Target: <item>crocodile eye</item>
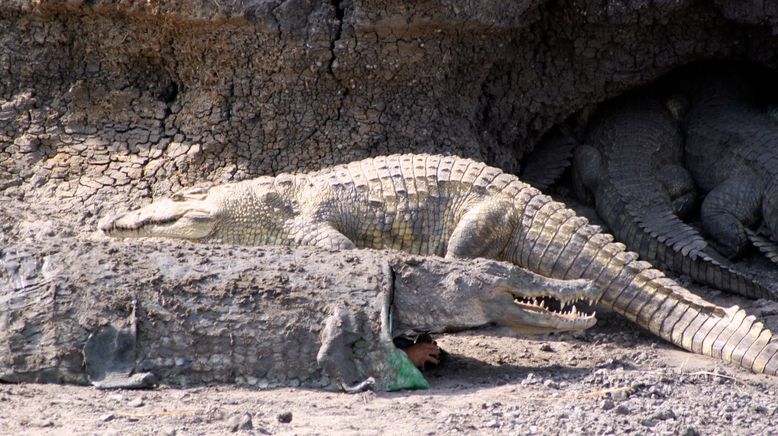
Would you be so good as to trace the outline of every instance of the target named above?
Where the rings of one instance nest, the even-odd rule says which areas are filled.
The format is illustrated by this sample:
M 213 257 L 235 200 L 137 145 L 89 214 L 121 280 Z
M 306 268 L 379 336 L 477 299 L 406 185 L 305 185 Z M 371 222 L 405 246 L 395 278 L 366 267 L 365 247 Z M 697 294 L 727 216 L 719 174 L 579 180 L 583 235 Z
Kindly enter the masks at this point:
M 214 214 L 200 211 L 189 211 L 183 216 L 190 221 L 196 223 L 211 223 L 214 219 Z

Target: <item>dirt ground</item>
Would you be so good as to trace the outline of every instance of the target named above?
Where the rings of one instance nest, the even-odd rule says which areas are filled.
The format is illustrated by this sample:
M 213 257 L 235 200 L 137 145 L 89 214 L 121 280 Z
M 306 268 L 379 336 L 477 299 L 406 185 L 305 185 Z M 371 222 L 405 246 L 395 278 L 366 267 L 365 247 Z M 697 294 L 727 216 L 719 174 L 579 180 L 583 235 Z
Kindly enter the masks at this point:
M 298 388 L 259 389 L 232 385 L 217 385 L 180 388 L 162 386 L 152 390 L 100 390 L 90 387 L 25 384 L 0 384 L 0 434 L 115 434 L 208 435 L 235 432 L 242 434 L 656 434 L 676 435 L 714 434 L 753 435 L 778 433 L 778 378 L 752 374 L 736 366 L 680 350 L 613 313 L 598 313 L 598 325 L 584 332 L 517 338 L 506 328 L 465 332 L 436 338 L 447 354 L 439 366 L 426 371 L 432 389 L 412 392 L 346 394 Z M 778 331 L 778 302 L 747 300 L 700 287 L 681 277 L 679 282 L 724 308 L 737 304 L 763 321 L 773 331 Z M 778 271 L 765 261 L 743 265 L 769 282 L 778 282 Z
M 232 432 L 247 434 L 592 434 L 773 434 L 778 432 L 777 379 L 752 373 L 677 349 L 638 330 L 615 315 L 605 313 L 597 327 L 582 333 L 525 338 L 510 337 L 505 330 L 447 335 L 437 340 L 449 354 L 439 367 L 426 371 L 433 388 L 414 392 L 348 394 L 290 388 L 265 390 L 223 385 L 176 388 L 164 387 L 143 391 L 103 391 L 90 387 L 47 385 L 0 385 L 0 434 L 222 434 Z M 763 314 L 778 312 L 776 303 L 762 302 Z

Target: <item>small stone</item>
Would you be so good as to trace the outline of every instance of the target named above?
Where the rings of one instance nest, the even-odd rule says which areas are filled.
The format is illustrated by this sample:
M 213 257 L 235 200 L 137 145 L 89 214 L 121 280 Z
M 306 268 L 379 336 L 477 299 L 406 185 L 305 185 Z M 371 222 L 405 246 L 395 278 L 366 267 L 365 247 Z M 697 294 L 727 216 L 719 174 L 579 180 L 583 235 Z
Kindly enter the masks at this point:
M 554 389 L 558 389 L 559 387 L 559 385 L 554 381 L 550 379 L 548 379 L 543 382 L 543 385 L 548 388 Z
M 486 422 L 485 425 L 488 428 L 495 428 L 499 427 L 499 424 L 497 420 L 493 420 Z
M 615 407 L 615 403 L 611 400 L 609 399 L 607 399 L 602 402 L 600 407 L 601 407 L 602 410 L 610 410 L 614 408 Z
M 29 423 L 30 426 L 35 427 L 43 428 L 50 427 L 54 427 L 55 425 L 53 421 L 46 419 L 37 419 Z
M 649 418 L 645 418 L 640 420 L 641 425 L 645 426 L 650 428 L 655 426 L 657 422 L 656 421 L 655 419 Z
M 765 406 L 761 405 L 754 405 L 752 409 L 755 412 L 761 414 L 767 414 L 768 410 Z
M 107 422 L 113 420 L 115 417 L 115 415 L 111 413 L 106 414 L 102 415 L 97 419 L 102 422 Z
M 687 427 L 687 428 L 680 432 L 679 435 L 682 436 L 700 436 L 700 433 L 693 427 Z
M 621 405 L 617 406 L 614 411 L 616 414 L 623 415 L 630 415 L 631 413 L 630 409 L 625 405 Z
M 235 432 L 239 430 L 249 430 L 253 429 L 253 425 L 251 415 L 248 413 L 244 413 L 241 415 L 236 415 L 231 418 L 228 422 L 228 426 L 231 432 Z
M 131 400 L 128 404 L 128 406 L 133 407 L 140 407 L 144 405 L 144 398 L 141 396 Z
M 119 402 L 124 401 L 124 396 L 120 394 L 116 393 L 115 394 L 111 394 L 107 396 L 107 399 L 113 401 Z
M 610 393 L 612 399 L 618 401 L 622 401 L 627 399 L 628 398 L 628 394 L 626 390 L 618 390 Z
M 658 412 L 651 417 L 654 419 L 663 420 L 676 419 L 676 416 L 672 409 L 665 409 Z
M 530 385 L 535 384 L 539 382 L 538 378 L 533 373 L 529 372 L 526 377 L 521 383 L 523 385 Z
M 279 414 L 278 413 L 277 418 L 278 422 L 283 423 L 289 423 L 291 422 L 293 417 L 292 412 L 284 412 Z
M 554 351 L 552 347 L 548 344 L 542 344 L 539 349 L 540 349 L 540 351 L 548 352 L 552 352 Z
M 177 432 L 177 430 L 175 429 L 164 429 L 160 432 L 161 436 L 176 436 Z

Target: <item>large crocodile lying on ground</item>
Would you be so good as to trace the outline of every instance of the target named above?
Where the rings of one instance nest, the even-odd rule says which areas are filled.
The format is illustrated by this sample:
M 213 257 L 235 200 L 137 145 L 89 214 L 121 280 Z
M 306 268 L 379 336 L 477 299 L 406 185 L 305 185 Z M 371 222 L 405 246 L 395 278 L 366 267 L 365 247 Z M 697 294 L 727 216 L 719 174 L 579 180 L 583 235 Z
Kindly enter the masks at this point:
M 710 247 L 698 231 L 681 220 L 696 204 L 696 194 L 691 176 L 681 165 L 683 161 L 682 137 L 678 124 L 663 102 L 642 92 L 626 96 L 611 102 L 602 108 L 589 125 L 588 144 L 576 148 L 573 171 L 574 187 L 580 200 L 594 201 L 598 215 L 607 223 L 616 238 L 648 261 L 660 263 L 681 274 L 686 274 L 694 280 L 723 290 L 754 298 L 774 298 L 774 294 L 745 273 L 735 270 L 729 261 Z
M 461 258 L 483 257 L 508 261 L 544 276 L 560 279 L 589 279 L 601 290 L 598 302 L 633 321 L 649 331 L 685 349 L 733 362 L 756 372 L 778 374 L 778 340 L 773 340 L 771 332 L 736 306 L 724 309 L 706 303 L 630 252 L 558 202 L 501 170 L 467 159 L 429 155 L 393 155 L 349 163 L 312 173 L 259 178 L 205 189 L 189 189 L 135 211 L 104 219 L 100 226 L 106 234 L 122 237 L 173 237 L 196 241 L 256 245 L 308 245 L 336 249 L 365 248 L 391 248 L 419 254 Z
M 722 253 L 728 256 L 738 256 L 748 246 L 750 239 L 771 258 L 778 259 L 775 243 L 778 239 L 778 124 L 766 113 L 760 110 L 756 102 L 756 92 L 743 72 L 725 69 L 720 72 L 707 72 L 701 80 L 698 75 L 688 86 L 691 105 L 687 118 L 686 147 L 687 165 L 697 184 L 707 194 L 701 208 L 701 225 L 711 236 Z M 767 241 L 754 231 L 763 223 Z
M 506 263 L 418 258 L 384 252 L 334 253 L 325 250 L 243 247 L 194 247 L 167 241 L 134 243 L 132 249 L 113 240 L 72 245 L 20 245 L 0 249 L 0 381 L 92 383 L 100 387 L 140 387 L 156 381 L 173 384 L 239 382 L 261 386 L 307 386 L 357 391 L 369 386 L 389 390 L 426 387 L 427 382 L 404 354 L 392 344 L 394 336 L 476 328 L 493 323 L 508 326 L 520 333 L 582 330 L 595 324 L 594 316 L 571 311 L 572 303 L 591 301 L 599 292 L 584 280 L 564 281 L 545 278 Z M 558 303 L 560 311 L 545 309 L 545 301 Z

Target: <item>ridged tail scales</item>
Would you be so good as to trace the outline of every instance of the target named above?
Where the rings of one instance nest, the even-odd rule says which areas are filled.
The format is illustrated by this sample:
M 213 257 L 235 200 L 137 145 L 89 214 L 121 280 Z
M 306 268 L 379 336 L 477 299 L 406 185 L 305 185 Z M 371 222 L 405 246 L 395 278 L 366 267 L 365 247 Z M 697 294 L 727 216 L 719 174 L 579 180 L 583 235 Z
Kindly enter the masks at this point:
M 691 175 L 680 165 L 683 161 L 683 144 L 678 122 L 671 116 L 664 103 L 655 97 L 639 94 L 606 105 L 589 125 L 589 145 L 579 147 L 578 174 L 583 175 L 595 170 L 598 176 L 596 181 L 581 177 L 580 182 L 595 193 L 597 213 L 609 226 L 616 239 L 648 261 L 662 263 L 675 272 L 687 275 L 697 282 L 706 284 L 722 290 L 752 298 L 775 298 L 774 294 L 744 272 L 736 270 L 725 258 L 714 251 L 698 230 L 683 222 L 680 218 L 694 208 L 696 193 Z
M 609 223 L 616 238 L 635 251 L 644 259 L 661 262 L 674 271 L 687 275 L 695 281 L 726 291 L 752 298 L 776 299 L 775 293 L 752 278 L 736 270 L 725 264 L 726 260 L 716 258 L 705 251 L 705 245 L 701 249 L 687 250 L 679 247 L 687 240 L 698 240 L 705 244 L 697 231 L 680 221 L 669 208 L 663 212 L 658 204 L 653 211 L 643 211 L 638 215 L 620 201 L 618 195 L 603 186 L 598 193 L 598 213 Z M 653 228 L 666 229 L 666 234 L 657 233 Z M 643 220 L 652 220 L 653 226 L 644 225 Z
M 772 262 L 778 264 L 778 242 L 772 240 L 758 231 L 747 228 L 745 230 L 748 237 L 752 244 L 766 257 Z
M 624 245 L 613 241 L 612 236 L 602 233 L 559 203 L 531 188 L 526 188 L 527 192 L 522 192 L 523 199 L 529 198 L 524 207 L 521 224 L 514 234 L 509 248 L 505 253 L 508 260 L 542 275 L 560 279 L 588 279 L 604 291 L 599 303 L 626 317 L 648 331 L 684 349 L 735 363 L 758 373 L 778 374 L 778 342 L 764 326 L 736 306 L 726 309 L 709 304 L 682 287 L 646 262 L 640 261 L 637 254 L 626 251 Z

